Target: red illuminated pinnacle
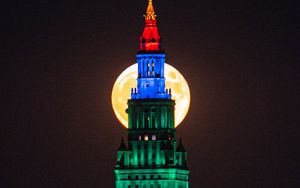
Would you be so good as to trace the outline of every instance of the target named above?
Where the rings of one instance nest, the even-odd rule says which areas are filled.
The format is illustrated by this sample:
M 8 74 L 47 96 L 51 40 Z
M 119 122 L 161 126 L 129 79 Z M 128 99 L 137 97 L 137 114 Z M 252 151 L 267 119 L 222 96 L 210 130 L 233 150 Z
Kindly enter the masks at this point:
M 140 44 L 139 51 L 161 51 L 161 40 L 156 24 L 156 17 L 152 2 L 152 0 L 148 0 L 148 5 L 145 17 L 145 25 L 143 33 L 141 37 L 140 38 Z

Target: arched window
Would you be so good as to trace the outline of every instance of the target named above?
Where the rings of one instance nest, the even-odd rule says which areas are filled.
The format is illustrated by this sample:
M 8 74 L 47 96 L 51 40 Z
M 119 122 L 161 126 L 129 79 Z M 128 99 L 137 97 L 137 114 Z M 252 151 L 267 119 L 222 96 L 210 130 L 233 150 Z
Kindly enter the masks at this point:
M 154 67 L 155 63 L 154 65 L 154 60 L 152 60 L 152 77 L 156 76 L 155 75 Z
M 145 115 L 144 120 L 144 128 L 149 128 L 149 116 L 147 115 Z M 147 99 L 149 97 L 147 94 Z

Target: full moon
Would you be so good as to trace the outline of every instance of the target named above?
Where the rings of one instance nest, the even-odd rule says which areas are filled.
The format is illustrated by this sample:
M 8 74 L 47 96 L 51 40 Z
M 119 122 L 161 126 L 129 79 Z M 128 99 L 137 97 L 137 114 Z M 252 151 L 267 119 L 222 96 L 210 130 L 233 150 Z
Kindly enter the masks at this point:
M 138 68 L 137 64 L 133 64 L 121 73 L 115 82 L 113 86 L 112 94 L 111 99 L 114 112 L 117 118 L 121 123 L 124 127 L 128 128 L 128 116 L 125 111 L 127 107 L 127 102 L 130 97 L 130 92 L 131 88 L 136 88 L 136 81 L 138 73 Z M 181 73 L 169 64 L 165 63 L 165 69 L 166 89 L 172 89 L 172 99 L 176 101 L 175 110 L 175 127 L 179 126 L 179 125 L 183 120 L 187 114 L 189 109 L 190 103 L 190 92 L 189 87 L 187 82 Z

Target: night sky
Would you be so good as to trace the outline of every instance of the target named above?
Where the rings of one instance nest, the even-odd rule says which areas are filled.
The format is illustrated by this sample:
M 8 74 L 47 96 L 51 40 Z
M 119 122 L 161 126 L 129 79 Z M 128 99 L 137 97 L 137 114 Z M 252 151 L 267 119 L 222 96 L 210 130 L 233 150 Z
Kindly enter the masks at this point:
M 110 97 L 114 81 L 123 70 L 135 62 L 135 56 L 138 46 L 138 40 L 144 25 L 143 15 L 146 9 L 147 0 L 119 0 L 67 1 L 47 0 L 41 1 L 6 2 L 1 3 L 1 56 L 1 129 L 1 146 L 0 187 L 49 188 L 113 188 L 115 182 L 113 171 L 116 158 L 116 152 L 122 136 L 126 136 L 126 130 L 122 127 L 113 114 Z M 191 173 L 191 188 L 297 188 L 300 180 L 299 143 L 299 97 L 300 93 L 299 34 L 300 2 L 284 1 L 280 2 L 256 0 L 212 1 L 154 0 L 159 29 L 167 55 L 167 62 L 178 69 L 185 77 L 190 86 L 192 99 L 189 114 L 177 131 L 177 138 L 181 137 L 188 153 L 188 162 Z

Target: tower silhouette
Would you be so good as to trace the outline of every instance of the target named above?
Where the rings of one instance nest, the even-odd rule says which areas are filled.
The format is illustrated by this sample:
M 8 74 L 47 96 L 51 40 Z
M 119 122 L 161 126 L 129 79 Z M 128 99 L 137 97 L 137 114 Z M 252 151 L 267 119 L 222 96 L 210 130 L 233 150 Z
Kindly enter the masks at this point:
M 166 56 L 161 45 L 161 40 L 156 23 L 156 17 L 152 2 L 152 0 L 148 0 L 148 5 L 145 17 L 145 26 L 140 41 L 139 49 L 136 56 L 136 61 L 138 65 L 138 70 L 137 87 L 131 89 L 131 99 L 128 100 L 128 107 L 126 111 L 128 114 L 128 140 L 126 141 L 122 138 L 120 146 L 117 152 L 117 163 L 115 167 L 116 184 L 116 188 L 188 188 L 189 182 L 189 172 L 186 162 L 186 152 L 181 140 L 176 148 L 176 130 L 174 124 L 174 113 L 175 101 L 171 99 L 172 94 L 170 89 L 165 89 L 164 65 Z

